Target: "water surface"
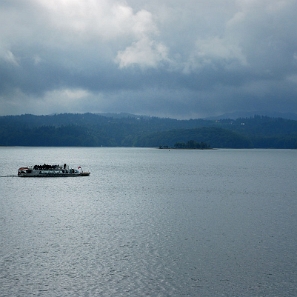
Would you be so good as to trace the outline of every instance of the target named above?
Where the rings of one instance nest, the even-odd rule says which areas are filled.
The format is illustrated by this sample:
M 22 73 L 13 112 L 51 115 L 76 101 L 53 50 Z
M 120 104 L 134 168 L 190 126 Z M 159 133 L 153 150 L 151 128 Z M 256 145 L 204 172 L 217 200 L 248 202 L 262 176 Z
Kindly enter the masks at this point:
M 126 148 L 4 148 L 0 149 L 0 176 L 15 175 L 19 166 L 48 163 L 76 165 L 91 171 L 90 177 L 54 178 L 32 178 L 0 177 L 1 196 L 0 201 L 0 278 L 1 296 L 297 296 L 297 187 L 296 180 L 297 150 L 169 150 Z

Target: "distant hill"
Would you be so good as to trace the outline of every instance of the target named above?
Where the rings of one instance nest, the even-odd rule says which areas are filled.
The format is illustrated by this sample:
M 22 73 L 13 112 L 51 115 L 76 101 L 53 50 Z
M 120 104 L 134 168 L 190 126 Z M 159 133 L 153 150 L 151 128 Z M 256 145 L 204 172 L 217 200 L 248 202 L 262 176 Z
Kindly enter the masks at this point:
M 183 120 L 132 115 L 128 114 L 97 114 L 88 113 L 84 114 L 61 114 L 38 116 L 28 114 L 17 116 L 0 116 L 0 145 L 5 146 L 111 146 L 144 147 L 172 146 L 177 142 L 186 142 L 190 140 L 197 142 L 203 142 L 214 148 L 284 148 L 297 149 L 297 121 L 293 120 L 263 116 L 256 116 L 244 118 L 212 120 L 199 119 Z
M 173 147 L 177 142 L 183 142 L 185 143 L 190 140 L 193 140 L 199 142 L 204 142 L 208 144 L 212 147 L 219 148 L 251 148 L 252 144 L 250 140 L 246 137 L 235 132 L 220 128 L 216 127 L 200 127 L 202 128 L 186 129 L 182 129 L 159 132 L 156 132 L 149 135 L 139 136 L 135 145 L 141 147 L 154 146 L 159 146 L 157 145 Z
M 237 111 L 235 112 L 222 114 L 217 116 L 210 117 L 204 118 L 207 120 L 231 119 L 246 118 L 248 118 L 260 115 L 275 118 L 281 118 L 286 119 L 297 120 L 297 114 L 295 113 L 287 113 L 277 112 L 257 111 L 248 112 L 244 111 Z

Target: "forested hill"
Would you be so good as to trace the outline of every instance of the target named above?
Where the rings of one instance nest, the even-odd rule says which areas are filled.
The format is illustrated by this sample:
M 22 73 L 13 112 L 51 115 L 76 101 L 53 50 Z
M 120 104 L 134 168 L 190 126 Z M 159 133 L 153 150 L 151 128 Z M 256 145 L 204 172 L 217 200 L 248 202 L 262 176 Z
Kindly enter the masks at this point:
M 247 118 L 216 120 L 205 120 L 201 119 L 187 120 L 181 120 L 123 114 L 88 114 L 64 114 L 41 116 L 28 115 L 12 116 L 0 116 L 0 145 L 5 146 L 128 146 L 147 147 L 172 146 L 176 143 L 190 141 L 203 142 L 214 148 L 286 148 L 297 149 L 297 121 L 279 118 L 273 118 L 262 116 Z

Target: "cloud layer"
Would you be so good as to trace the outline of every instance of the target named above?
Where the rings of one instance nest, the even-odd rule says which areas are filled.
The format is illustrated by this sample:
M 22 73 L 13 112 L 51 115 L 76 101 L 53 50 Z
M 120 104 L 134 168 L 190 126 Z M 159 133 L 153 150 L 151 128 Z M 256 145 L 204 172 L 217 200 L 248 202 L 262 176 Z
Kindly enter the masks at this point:
M 241 110 L 250 111 L 259 110 L 289 112 L 297 112 L 297 23 L 296 18 L 297 4 L 296 0 L 228 0 L 223 2 L 216 0 L 187 1 L 183 2 L 173 0 L 155 1 L 132 0 L 128 1 L 100 0 L 4 0 L 0 4 L 0 115 L 25 113 L 44 114 L 67 112 L 123 112 L 183 118 L 208 116 Z

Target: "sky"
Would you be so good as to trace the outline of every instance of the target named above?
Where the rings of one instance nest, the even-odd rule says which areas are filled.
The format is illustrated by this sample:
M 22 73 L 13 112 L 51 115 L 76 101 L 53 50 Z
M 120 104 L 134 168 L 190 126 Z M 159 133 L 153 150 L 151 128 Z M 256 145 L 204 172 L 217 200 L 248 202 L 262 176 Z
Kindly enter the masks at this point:
M 0 115 L 71 113 L 126 113 L 183 119 L 200 118 L 241 111 L 252 112 L 257 111 L 297 113 L 297 0 L 131 0 L 122 1 L 108 0 L 0 0 Z

